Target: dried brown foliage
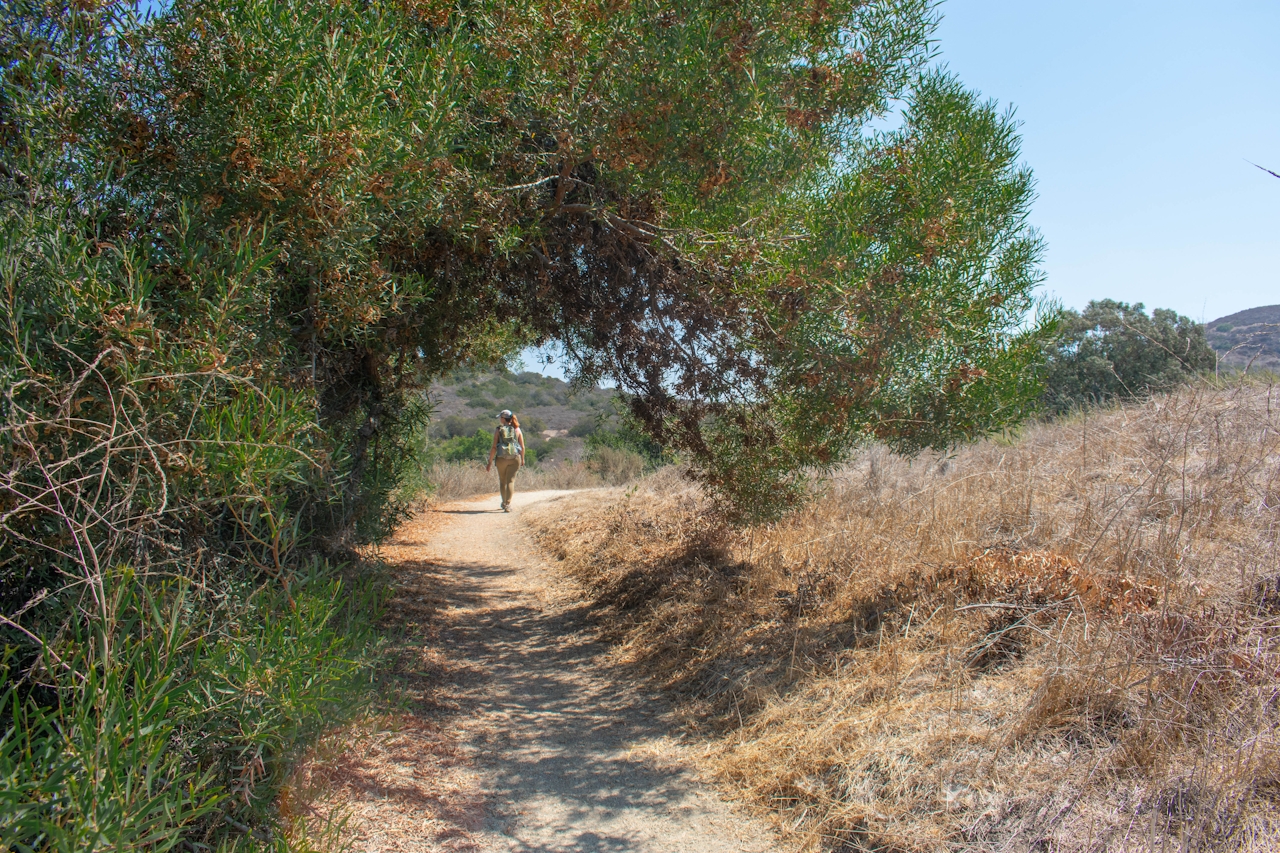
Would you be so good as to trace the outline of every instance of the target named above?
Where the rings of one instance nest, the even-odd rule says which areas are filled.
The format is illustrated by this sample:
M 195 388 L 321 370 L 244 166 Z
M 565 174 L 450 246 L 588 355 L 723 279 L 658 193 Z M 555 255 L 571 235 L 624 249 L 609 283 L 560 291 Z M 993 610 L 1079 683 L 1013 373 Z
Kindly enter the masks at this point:
M 714 765 L 723 780 L 819 848 L 853 850 L 1272 850 L 1279 836 L 1277 723 L 1280 524 L 1280 391 L 1269 384 L 1187 389 L 1123 408 L 1092 412 L 943 455 L 903 458 L 875 448 L 840 473 L 811 507 L 776 524 L 732 532 L 707 515 L 705 498 L 670 474 L 601 506 L 599 495 L 555 504 L 532 517 L 544 540 L 593 593 L 601 624 L 627 658 L 678 693 L 690 724 L 713 742 Z

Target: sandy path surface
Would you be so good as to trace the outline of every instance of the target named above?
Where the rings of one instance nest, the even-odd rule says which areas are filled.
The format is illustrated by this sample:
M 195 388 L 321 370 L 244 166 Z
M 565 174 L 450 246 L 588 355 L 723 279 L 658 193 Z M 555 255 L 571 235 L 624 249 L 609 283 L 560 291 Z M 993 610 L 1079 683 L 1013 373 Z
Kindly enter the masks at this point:
M 572 587 L 548 568 L 519 519 L 521 508 L 564 493 L 517 493 L 512 514 L 499 512 L 497 498 L 443 506 L 404 525 L 384 552 L 396 571 L 397 595 L 389 610 L 402 634 L 400 673 L 414 699 L 408 712 L 346 759 L 337 776 L 356 849 L 370 851 L 509 851 L 521 853 L 683 853 L 759 853 L 782 849 L 766 825 L 732 808 L 695 777 L 672 734 L 663 699 L 627 680 L 584 624 L 584 610 Z

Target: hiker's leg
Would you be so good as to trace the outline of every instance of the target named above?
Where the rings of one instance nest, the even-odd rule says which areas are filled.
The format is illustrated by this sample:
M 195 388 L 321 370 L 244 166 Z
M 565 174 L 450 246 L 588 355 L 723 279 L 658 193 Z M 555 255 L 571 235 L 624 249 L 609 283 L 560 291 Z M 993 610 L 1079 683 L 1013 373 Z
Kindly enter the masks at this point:
M 506 500 L 509 507 L 514 497 L 514 481 L 520 467 L 519 460 L 515 458 L 510 459 L 509 473 L 506 488 Z
M 511 503 L 511 481 L 515 476 L 515 471 L 511 471 L 511 460 L 505 458 L 498 466 L 498 479 L 502 487 L 502 503 Z
M 519 466 L 519 460 L 514 457 L 504 457 L 496 460 L 499 475 L 502 504 L 509 505 L 513 497 L 514 491 L 513 481 Z

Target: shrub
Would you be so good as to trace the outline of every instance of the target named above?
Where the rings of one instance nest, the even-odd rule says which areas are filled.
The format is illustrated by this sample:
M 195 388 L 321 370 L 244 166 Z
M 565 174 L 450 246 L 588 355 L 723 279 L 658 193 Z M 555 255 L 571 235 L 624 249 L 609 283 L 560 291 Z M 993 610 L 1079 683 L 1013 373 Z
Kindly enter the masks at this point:
M 287 590 L 231 582 L 203 589 L 188 578 L 159 582 L 125 569 L 103 575 L 108 631 L 98 621 L 72 622 L 57 649 L 46 647 L 35 665 L 43 690 L 57 693 L 57 704 L 36 701 L 11 649 L 0 664 L 5 686 L 0 695 L 0 771 L 0 835 L 13 850 L 167 850 L 185 842 L 256 841 L 275 834 L 294 835 L 306 829 L 279 823 L 273 809 L 293 763 L 320 733 L 363 710 L 374 645 L 370 627 L 379 602 L 370 584 L 350 585 L 320 562 L 294 577 Z
M 447 462 L 459 462 L 471 460 L 484 462 L 492 445 L 493 435 L 491 431 L 481 429 L 468 436 L 458 436 L 438 442 L 431 446 L 429 454 L 432 458 L 438 458 Z
M 589 458 L 594 458 L 607 450 L 617 451 L 637 457 L 647 471 L 675 461 L 675 454 L 667 450 L 643 430 L 627 413 L 623 412 L 620 416 L 616 414 L 612 417 L 598 416 L 593 421 L 595 428 L 586 434 L 586 446 Z
M 521 428 L 527 442 L 532 439 L 537 440 L 547 428 L 546 422 L 541 417 L 530 415 L 526 416 L 517 414 L 521 423 Z
M 579 419 L 569 430 L 568 435 L 572 437 L 586 438 L 596 432 L 599 427 L 597 419 L 593 417 L 585 417 Z
M 490 417 L 468 417 L 458 414 L 454 414 L 432 422 L 429 431 L 430 438 L 437 439 L 455 438 L 459 437 L 470 438 L 480 431 L 484 431 L 494 420 Z
M 1049 411 L 1063 412 L 1084 404 L 1096 404 L 1118 399 L 1131 399 L 1154 392 L 1165 391 L 1197 375 L 1213 370 L 1218 359 L 1207 343 L 1202 326 L 1167 309 L 1157 309 L 1149 316 L 1141 303 L 1133 305 L 1109 300 L 1091 301 L 1082 313 L 1066 310 L 1061 317 L 1061 335 L 1048 350 L 1044 402 Z
M 607 447 L 599 447 L 591 456 L 589 465 L 603 480 L 611 485 L 622 485 L 638 477 L 644 471 L 646 460 L 641 455 L 630 450 Z

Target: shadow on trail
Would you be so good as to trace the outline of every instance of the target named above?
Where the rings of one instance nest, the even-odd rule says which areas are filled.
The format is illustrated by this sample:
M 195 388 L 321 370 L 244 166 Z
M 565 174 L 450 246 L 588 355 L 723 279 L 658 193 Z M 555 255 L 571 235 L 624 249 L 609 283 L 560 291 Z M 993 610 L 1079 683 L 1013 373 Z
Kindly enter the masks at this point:
M 511 580 L 512 568 L 478 563 L 456 562 L 431 568 L 441 599 L 469 609 L 438 635 L 450 658 L 476 661 L 476 668 L 454 674 L 464 679 L 470 698 L 459 711 L 485 715 L 495 723 L 484 743 L 485 759 L 491 770 L 489 789 L 496 827 L 519 853 L 609 853 L 636 850 L 638 839 L 628 824 L 643 825 L 656 814 L 678 816 L 695 794 L 687 778 L 653 769 L 627 748 L 666 733 L 660 701 L 629 686 L 631 679 L 599 677 L 608 672 L 604 645 L 591 639 L 585 606 L 550 613 L 531 604 L 505 604 L 491 591 Z M 535 808 L 543 825 L 526 838 L 520 815 Z
M 408 732 L 371 765 L 367 780 L 380 786 L 360 802 L 368 802 L 367 837 L 399 838 L 397 849 L 417 851 L 453 849 L 492 853 L 760 853 L 775 849 L 767 828 L 744 822 L 686 772 L 680 750 L 660 741 L 669 733 L 668 708 L 656 689 L 641 688 L 632 664 L 611 664 L 608 644 L 597 641 L 596 605 L 578 602 L 541 563 L 528 531 L 518 520 L 522 508 L 558 495 L 549 491 L 517 494 L 515 514 L 459 504 L 425 513 L 403 525 L 381 551 L 396 579 L 383 628 L 396 655 L 395 675 L 418 733 Z M 429 829 L 419 818 L 440 818 Z
M 393 595 L 386 608 L 382 627 L 390 643 L 394 665 L 390 674 L 399 682 L 399 691 L 408 701 L 414 715 L 432 716 L 461 710 L 463 704 L 460 692 L 463 686 L 476 680 L 482 673 L 462 657 L 441 653 L 441 645 L 447 646 L 452 621 L 447 614 L 456 609 L 478 607 L 483 594 L 475 584 L 458 584 L 456 574 L 450 567 L 433 560 L 407 560 L 399 563 Z M 400 540 L 395 545 L 411 547 L 422 543 Z

